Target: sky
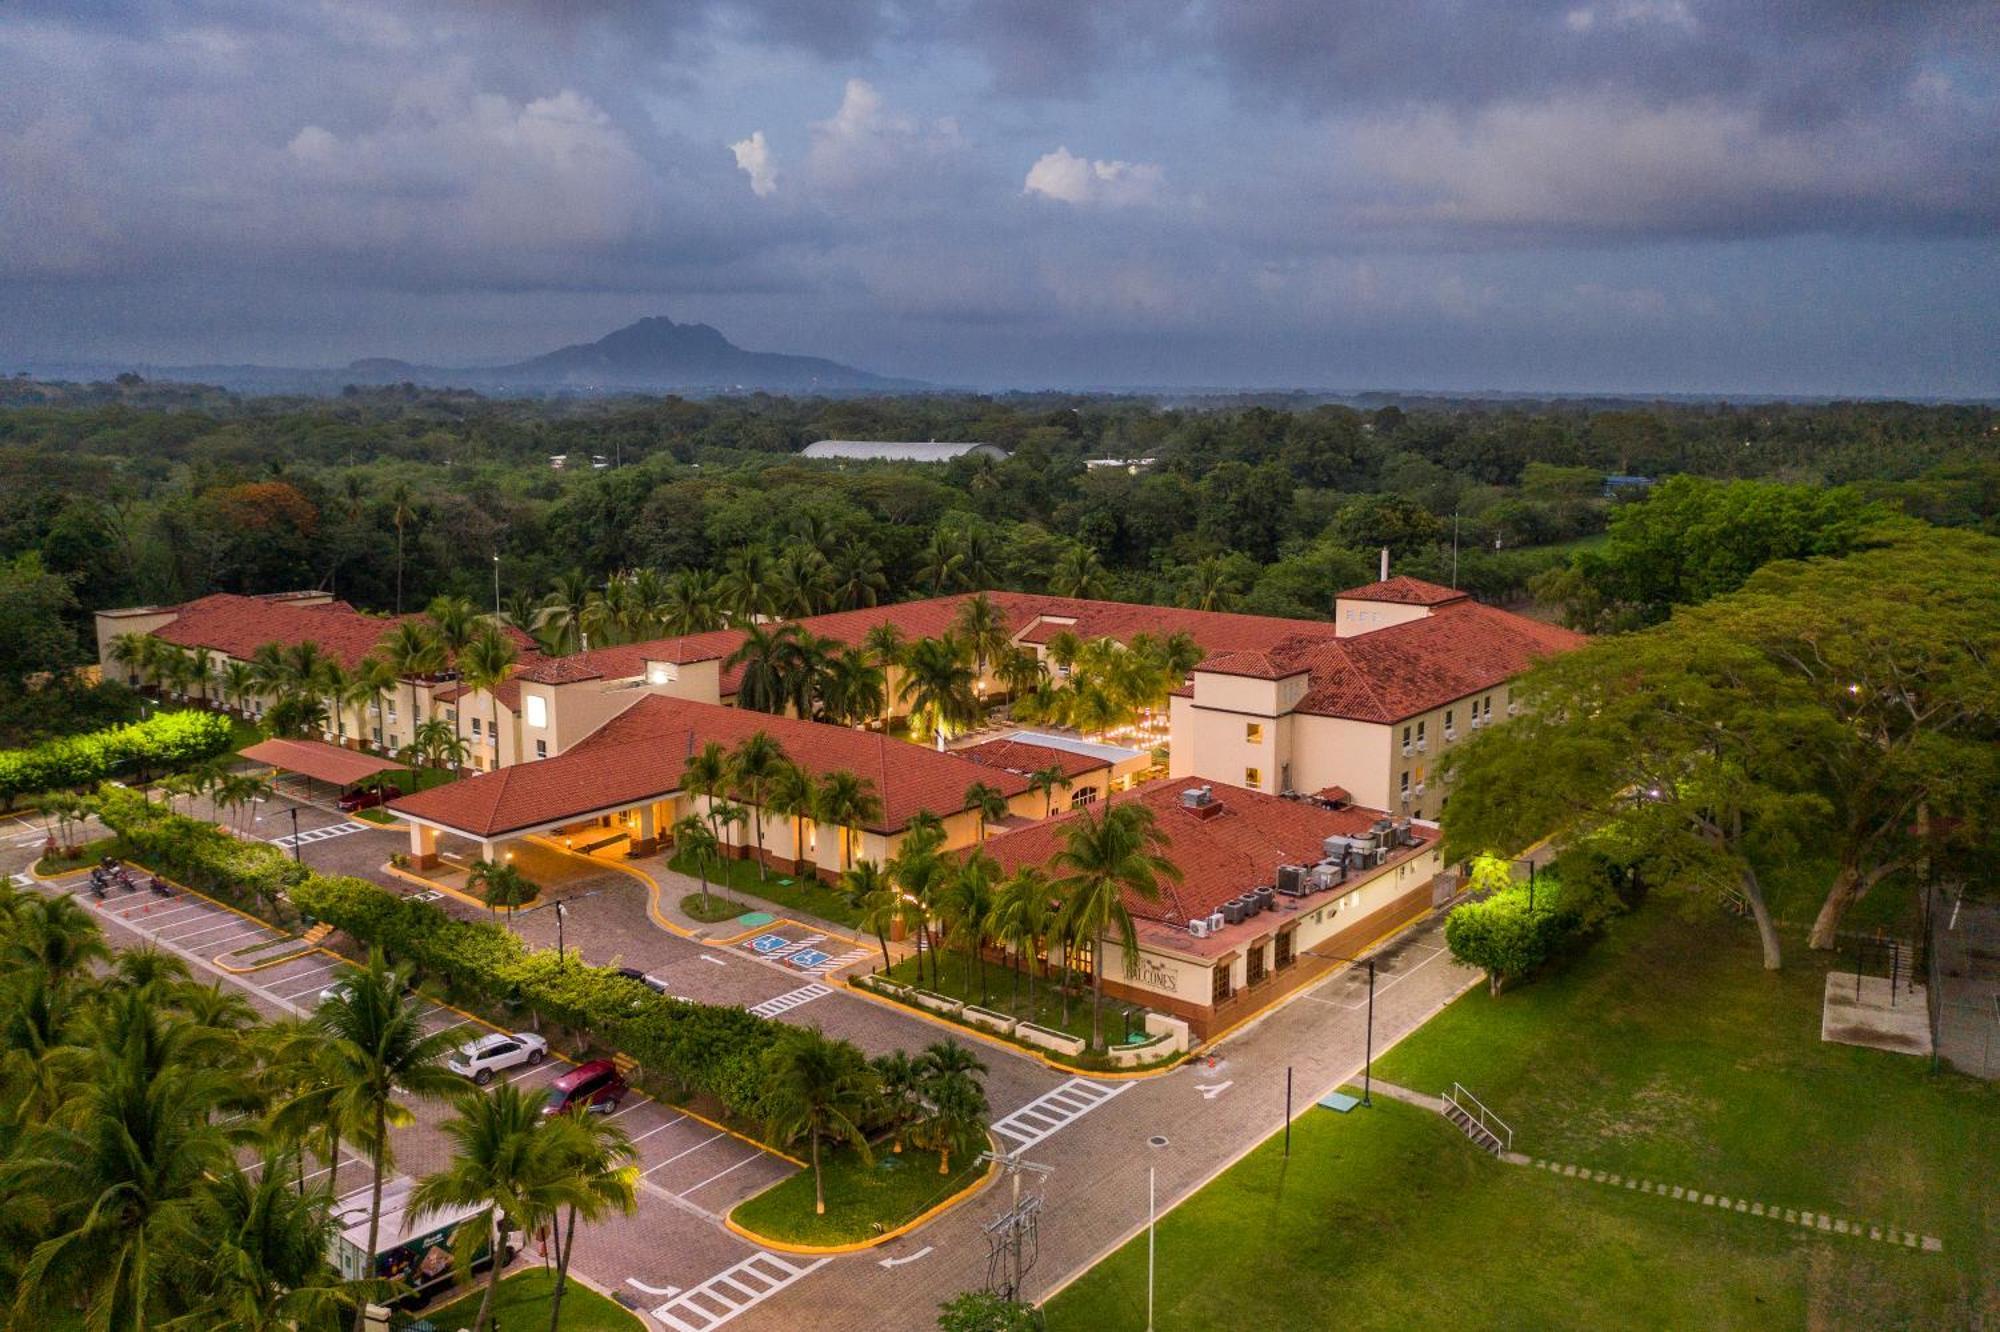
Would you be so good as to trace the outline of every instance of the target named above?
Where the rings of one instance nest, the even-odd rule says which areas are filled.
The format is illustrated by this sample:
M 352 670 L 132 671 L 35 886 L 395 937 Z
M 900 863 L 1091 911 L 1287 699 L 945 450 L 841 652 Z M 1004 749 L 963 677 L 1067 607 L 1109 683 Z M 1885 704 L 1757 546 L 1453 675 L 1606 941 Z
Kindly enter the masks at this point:
M 1152 386 L 1950 396 L 2000 395 L 2000 7 L 1989 0 L 938 0 L 6 0 L 0 27 L 0 364 L 63 360 L 334 365 L 371 355 L 458 366 L 518 359 L 653 315 L 711 323 L 744 347 L 827 356 L 883 373 L 982 388 Z

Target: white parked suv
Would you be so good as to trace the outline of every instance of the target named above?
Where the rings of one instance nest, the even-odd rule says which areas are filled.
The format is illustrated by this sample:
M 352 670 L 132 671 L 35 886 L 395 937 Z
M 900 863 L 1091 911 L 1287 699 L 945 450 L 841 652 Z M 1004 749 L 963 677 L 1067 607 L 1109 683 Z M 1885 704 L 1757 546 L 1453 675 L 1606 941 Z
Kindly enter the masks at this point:
M 538 1065 L 546 1056 L 548 1047 L 545 1038 L 532 1033 L 508 1033 L 496 1032 L 481 1037 L 458 1048 L 447 1066 L 454 1072 L 482 1086 L 491 1081 L 495 1073 L 521 1064 Z

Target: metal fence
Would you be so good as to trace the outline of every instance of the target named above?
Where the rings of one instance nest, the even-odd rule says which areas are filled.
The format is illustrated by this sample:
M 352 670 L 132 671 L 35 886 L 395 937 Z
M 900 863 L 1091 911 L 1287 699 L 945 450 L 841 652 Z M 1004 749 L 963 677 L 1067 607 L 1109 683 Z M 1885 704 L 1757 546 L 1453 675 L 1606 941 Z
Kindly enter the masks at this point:
M 1962 885 L 1932 885 L 1926 897 L 1928 997 L 1937 1059 L 1967 1074 L 2000 1080 L 2000 902 L 1973 897 Z

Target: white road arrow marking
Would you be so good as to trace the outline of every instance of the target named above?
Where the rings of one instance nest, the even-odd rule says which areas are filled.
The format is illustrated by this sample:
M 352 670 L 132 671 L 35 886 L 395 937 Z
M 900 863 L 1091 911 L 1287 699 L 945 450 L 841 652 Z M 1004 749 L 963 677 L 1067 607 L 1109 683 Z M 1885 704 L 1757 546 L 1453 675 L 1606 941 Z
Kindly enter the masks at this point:
M 925 1246 L 924 1248 L 908 1255 L 895 1258 L 886 1258 L 879 1261 L 879 1265 L 885 1268 L 891 1268 L 921 1259 L 933 1251 L 934 1246 Z
M 676 1296 L 680 1293 L 680 1288 L 672 1286 L 664 1287 L 657 1287 L 645 1284 L 634 1278 L 628 1277 L 625 1283 L 646 1294 L 670 1298 Z
M 1205 1099 L 1213 1100 L 1223 1092 L 1233 1086 L 1233 1080 L 1213 1085 L 1196 1084 L 1196 1089 L 1201 1092 Z

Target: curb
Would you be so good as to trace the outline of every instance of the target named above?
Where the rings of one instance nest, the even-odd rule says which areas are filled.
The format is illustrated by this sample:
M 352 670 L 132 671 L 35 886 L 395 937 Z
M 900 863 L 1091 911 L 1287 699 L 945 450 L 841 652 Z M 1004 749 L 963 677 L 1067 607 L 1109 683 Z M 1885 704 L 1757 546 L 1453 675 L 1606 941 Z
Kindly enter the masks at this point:
M 498 920 L 508 908 L 495 908 L 475 896 L 461 890 L 385 862 L 380 868 L 383 873 L 429 890 L 437 891 L 462 903 L 477 908 Z M 542 903 L 542 895 L 539 891 L 535 897 L 511 909 L 517 912 L 530 909 Z
M 835 1246 L 801 1245 L 774 1240 L 737 1223 L 732 1215 L 724 1217 L 724 1225 L 736 1235 L 762 1247 L 802 1256 L 831 1256 L 865 1251 L 911 1233 L 948 1211 L 984 1191 L 1000 1170 L 998 1161 L 990 1161 L 984 1174 L 977 1180 L 900 1226 L 868 1239 Z M 989 1148 L 997 1150 L 999 1145 L 988 1131 Z

